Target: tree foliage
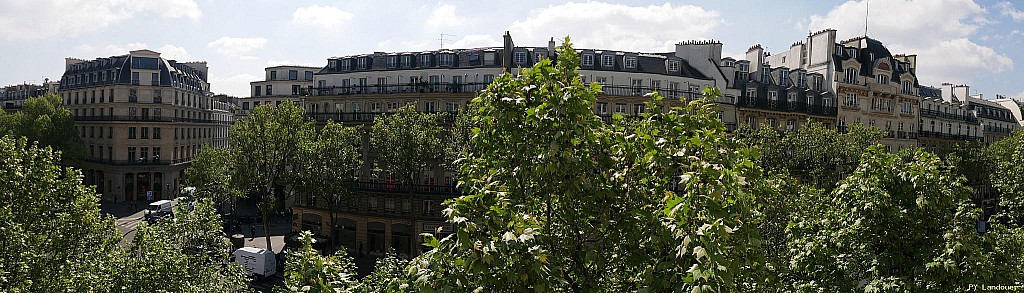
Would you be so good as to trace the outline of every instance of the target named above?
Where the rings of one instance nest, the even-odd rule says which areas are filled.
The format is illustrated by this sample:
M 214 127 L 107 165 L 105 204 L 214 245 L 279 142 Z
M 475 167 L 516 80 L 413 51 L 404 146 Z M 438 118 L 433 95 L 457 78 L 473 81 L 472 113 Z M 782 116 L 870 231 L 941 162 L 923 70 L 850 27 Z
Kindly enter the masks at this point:
M 820 214 L 799 219 L 792 229 L 794 239 L 791 244 L 792 258 L 790 267 L 796 276 L 794 289 L 802 291 L 816 291 L 917 292 L 921 291 L 950 292 L 963 290 L 970 284 L 982 281 L 977 274 L 985 263 L 978 248 L 981 240 L 973 228 L 979 212 L 969 203 L 970 190 L 963 185 L 963 179 L 946 169 L 935 155 L 919 150 L 909 151 L 901 155 L 891 154 L 880 147 L 871 147 L 863 156 L 857 169 L 830 194 L 830 200 L 819 200 L 813 208 Z
M 374 120 L 370 135 L 370 147 L 376 154 L 374 161 L 376 169 L 383 173 L 393 175 L 397 181 L 406 184 L 414 184 L 416 176 L 437 162 L 442 157 L 442 140 L 443 134 L 440 120 L 445 113 L 430 113 L 418 112 L 412 104 L 400 108 L 392 114 L 379 116 Z
M 29 141 L 37 141 L 43 146 L 49 146 L 62 153 L 62 158 L 68 163 L 82 159 L 86 155 L 85 146 L 74 123 L 71 111 L 63 106 L 63 100 L 55 94 L 47 94 L 42 96 L 29 98 L 24 102 L 22 110 L 10 114 L 0 113 L 0 135 L 10 135 L 27 137 Z
M 99 198 L 92 188 L 82 184 L 80 172 L 73 168 L 59 167 L 59 153 L 48 147 L 42 148 L 24 138 L 0 137 L 0 244 L 5 248 L 0 251 L 0 292 L 132 292 L 155 291 L 190 292 L 237 292 L 245 287 L 244 276 L 236 265 L 222 265 L 229 247 L 221 230 L 221 224 L 208 200 L 195 205 L 195 210 L 178 209 L 174 218 L 153 226 L 142 224 L 130 244 L 121 247 L 122 235 L 117 231 L 113 217 L 101 215 L 98 205 Z
M 28 143 L 27 139 L 4 136 L 0 141 L 0 222 L 0 288 L 2 292 L 84 292 L 107 287 L 113 277 L 114 269 L 111 265 L 120 238 L 112 218 L 101 216 L 97 203 L 99 198 L 93 189 L 81 183 L 82 175 L 78 170 L 59 166 L 60 157 L 58 152 L 48 147 L 41 147 L 36 143 Z
M 640 122 L 605 124 L 591 110 L 601 87 L 595 84 L 584 85 L 576 72 L 578 57 L 568 40 L 559 48 L 557 63 L 545 59 L 516 77 L 507 74 L 498 78 L 470 104 L 475 123 L 461 183 L 468 194 L 449 202 L 448 217 L 457 226 L 456 236 L 439 240 L 428 237 L 428 244 L 437 248 L 412 261 L 413 283 L 419 291 L 563 291 L 634 290 L 735 291 L 757 258 L 756 216 L 752 210 L 749 181 L 760 173 L 747 158 L 752 154 L 725 135 L 725 127 L 715 116 L 714 100 L 718 91 L 706 91 L 706 97 L 669 111 L 646 113 Z M 654 94 L 647 109 L 661 109 L 661 97 Z
M 190 165 L 185 171 L 185 185 L 196 188 L 193 197 L 211 199 L 213 203 L 220 204 L 227 202 L 232 202 L 238 197 L 238 193 L 232 184 L 234 171 L 232 167 L 232 155 L 230 150 L 226 148 L 217 148 L 204 145 L 193 159 Z
M 355 277 L 355 266 L 352 260 L 343 249 L 337 251 L 335 255 L 324 256 L 312 248 L 311 242 L 312 234 L 307 231 L 303 231 L 301 237 L 303 244 L 298 250 L 289 253 L 284 272 L 286 287 L 285 292 L 353 292 L 358 283 Z
M 160 220 L 156 225 L 140 224 L 130 245 L 121 254 L 123 260 L 117 264 L 120 270 L 113 286 L 114 290 L 120 292 L 157 292 L 165 290 L 184 292 L 237 292 L 247 287 L 247 279 L 242 268 L 229 259 L 232 248 L 222 230 L 222 224 L 210 199 L 200 199 L 192 204 L 182 203 L 176 206 L 173 217 Z
M 303 118 L 303 109 L 290 102 L 286 102 L 276 106 L 262 105 L 254 108 L 246 118 L 231 126 L 234 175 L 235 188 L 247 196 L 254 196 L 258 201 L 257 207 L 261 214 L 268 250 L 273 250 L 269 235 L 269 216 L 282 209 L 284 201 L 291 195 L 296 184 L 296 174 L 292 169 L 300 164 L 301 147 L 309 143 L 314 136 L 313 123 Z

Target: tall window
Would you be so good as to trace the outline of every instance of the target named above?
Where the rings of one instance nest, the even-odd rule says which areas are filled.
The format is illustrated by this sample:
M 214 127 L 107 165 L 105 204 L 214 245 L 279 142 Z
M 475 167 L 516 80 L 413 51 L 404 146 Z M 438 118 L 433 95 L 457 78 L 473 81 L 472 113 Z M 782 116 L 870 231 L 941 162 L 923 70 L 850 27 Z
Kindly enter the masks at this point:
M 888 76 L 887 76 L 883 74 L 877 74 L 876 77 L 876 82 L 879 84 L 887 84 L 889 79 Z
M 129 127 L 128 130 L 128 138 L 131 139 L 135 139 L 136 137 L 136 127 Z
M 602 55 L 602 65 L 603 67 L 607 67 L 609 68 L 614 66 L 614 56 L 610 55 Z
M 446 53 L 440 55 L 440 65 L 443 66 L 452 66 L 454 62 L 454 56 L 455 55 Z
M 288 72 L 288 76 L 289 80 L 298 80 L 298 71 L 296 70 L 289 70 Z
M 273 90 L 272 85 L 266 85 L 266 95 L 271 96 L 273 95 Z
M 845 69 L 845 75 L 844 82 L 849 83 L 857 83 L 857 70 L 852 68 L 849 68 Z
M 131 78 L 132 76 L 131 83 L 134 85 L 139 85 L 140 81 L 139 82 L 140 77 L 139 76 L 139 72 L 134 72 L 133 70 Z
M 159 74 L 157 73 L 152 73 L 151 76 L 151 85 L 159 85 Z

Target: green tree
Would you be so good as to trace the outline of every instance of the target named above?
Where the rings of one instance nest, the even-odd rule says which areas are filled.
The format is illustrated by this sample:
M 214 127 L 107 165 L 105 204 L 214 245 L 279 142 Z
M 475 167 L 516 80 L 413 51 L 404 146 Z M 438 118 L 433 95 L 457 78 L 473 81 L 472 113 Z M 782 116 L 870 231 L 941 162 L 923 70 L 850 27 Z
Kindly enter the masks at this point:
M 0 141 L 0 222 L 0 288 L 4 292 L 74 292 L 103 291 L 115 276 L 111 265 L 120 237 L 112 218 L 101 216 L 97 203 L 99 198 L 93 189 L 82 184 L 80 171 L 69 167 L 60 167 L 60 152 L 47 147 L 41 147 L 36 143 L 28 143 L 27 139 L 4 136 Z
M 981 282 L 973 273 L 985 265 L 977 250 L 980 240 L 973 227 L 978 215 L 969 202 L 970 190 L 963 185 L 963 179 L 944 168 L 937 156 L 918 150 L 907 151 L 900 155 L 892 154 L 877 146 L 869 148 L 852 174 L 841 181 L 828 200 L 819 200 L 812 208 L 818 216 L 807 215 L 794 224 L 790 249 L 792 253 L 791 268 L 795 277 L 796 291 L 816 291 L 915 292 L 922 291 L 949 292 L 965 290 L 969 284 Z
M 185 171 L 185 185 L 191 187 L 195 188 L 193 196 L 199 198 L 207 198 L 217 205 L 223 205 L 225 202 L 233 204 L 238 195 L 237 191 L 232 184 L 233 172 L 232 155 L 230 149 L 224 148 L 216 148 L 204 145 L 193 159 L 191 165 Z
M 342 250 L 338 250 L 334 256 L 324 256 L 312 248 L 311 242 L 312 234 L 308 231 L 302 231 L 301 238 L 304 244 L 296 251 L 289 253 L 284 272 L 286 290 L 279 290 L 285 292 L 353 292 L 358 283 L 355 277 L 355 266 L 351 258 Z
M 377 259 L 372 273 L 360 280 L 360 283 L 355 292 L 369 293 L 382 292 L 400 292 L 411 291 L 406 270 L 410 261 L 399 258 L 393 253 L 388 253 L 382 258 Z
M 370 147 L 375 153 L 374 161 L 376 175 L 394 179 L 399 186 L 405 186 L 418 183 L 417 179 L 434 166 L 441 165 L 439 161 L 442 157 L 444 131 L 441 124 L 444 113 L 430 113 L 418 112 L 412 104 L 399 108 L 395 113 L 388 115 L 380 115 L 376 117 L 370 133 Z M 411 256 L 420 245 L 414 241 L 410 241 L 408 252 Z M 410 213 L 410 219 L 412 226 L 416 227 L 416 213 Z M 413 191 L 410 187 L 407 199 L 411 203 L 413 199 Z
M 55 94 L 47 94 L 42 96 L 30 98 L 25 101 L 22 110 L 11 114 L 0 114 L 0 135 L 11 135 L 27 137 L 31 141 L 38 141 L 41 145 L 50 146 L 62 153 L 62 158 L 65 163 L 75 162 L 85 157 L 85 147 L 76 127 L 70 110 L 63 106 L 63 100 Z
M 140 224 L 130 245 L 121 252 L 121 261 L 115 263 L 120 270 L 113 282 L 113 292 L 157 292 L 166 290 L 178 292 L 238 292 L 247 288 L 248 281 L 242 268 L 233 262 L 224 265 L 230 258 L 231 246 L 223 232 L 221 222 L 210 199 L 204 198 L 190 203 L 179 203 L 175 208 L 174 217 L 160 221 L 154 225 Z
M 297 184 L 302 192 L 317 201 L 326 203 L 331 216 L 331 223 L 339 223 L 336 217 L 339 208 L 352 203 L 354 195 L 352 191 L 358 179 L 357 171 L 363 164 L 361 151 L 362 149 L 360 131 L 354 127 L 347 127 L 329 120 L 326 125 L 318 132 L 316 138 L 308 141 L 301 146 L 299 161 L 296 167 L 297 179 Z
M 544 60 L 529 69 L 523 69 L 517 77 L 506 74 L 496 79 L 470 106 L 475 124 L 461 183 L 468 194 L 449 202 L 448 217 L 456 226 L 456 237 L 441 239 L 427 238 L 427 244 L 437 248 L 412 261 L 413 283 L 417 290 L 456 291 L 571 291 L 575 292 L 639 290 L 740 291 L 737 279 L 745 279 L 758 257 L 756 225 L 746 176 L 756 177 L 760 173 L 747 158 L 752 154 L 726 135 L 724 125 L 716 118 L 715 91 L 705 91 L 705 97 L 664 113 L 650 112 L 638 121 L 625 123 L 620 115 L 611 126 L 593 114 L 592 106 L 600 89 L 599 84 L 584 85 L 576 72 L 579 59 L 568 40 L 558 50 L 558 61 Z M 654 94 L 647 109 L 661 109 L 661 97 Z
M 282 209 L 283 202 L 294 192 L 296 173 L 291 169 L 300 164 L 301 146 L 306 145 L 314 136 L 313 123 L 303 118 L 303 109 L 290 102 L 285 102 L 275 107 L 268 105 L 257 106 L 246 118 L 231 126 L 234 173 L 233 180 L 236 189 L 249 196 L 254 196 L 258 201 L 257 207 L 261 214 L 268 250 L 272 250 L 269 232 L 269 216 Z

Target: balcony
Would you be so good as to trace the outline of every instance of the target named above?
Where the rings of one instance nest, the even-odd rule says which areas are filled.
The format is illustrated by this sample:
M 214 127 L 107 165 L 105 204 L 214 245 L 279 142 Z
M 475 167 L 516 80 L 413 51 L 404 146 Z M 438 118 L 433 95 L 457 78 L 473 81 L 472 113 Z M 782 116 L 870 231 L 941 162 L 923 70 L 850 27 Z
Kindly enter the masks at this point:
M 920 138 L 930 138 L 951 140 L 966 141 L 980 141 L 983 139 L 980 137 L 973 137 L 969 135 L 957 134 L 949 134 L 940 132 L 932 131 L 920 131 Z
M 462 194 L 460 190 L 454 186 L 446 185 L 429 185 L 407 184 L 400 184 L 393 182 L 381 182 L 361 181 L 356 183 L 356 190 L 371 191 L 419 194 L 453 196 L 458 196 Z
M 228 125 L 232 124 L 232 121 L 224 121 L 204 119 L 183 118 L 158 116 L 139 116 L 107 115 L 99 116 L 101 115 L 91 115 L 87 116 L 78 116 L 73 119 L 77 121 L 110 121 L 133 122 L 168 122 L 191 123 L 218 124 Z
M 921 117 L 926 118 L 930 118 L 945 119 L 962 121 L 974 124 L 978 123 L 978 118 L 970 115 L 960 115 L 948 113 L 944 113 L 936 110 L 922 109 L 921 108 L 920 113 Z
M 319 87 L 313 88 L 312 93 L 316 96 L 338 96 L 355 95 L 378 94 L 411 93 L 474 93 L 482 90 L 486 88 L 488 84 L 482 83 L 417 83 L 415 84 L 396 84 L 374 85 L 341 86 Z
M 997 127 L 989 125 L 985 125 L 984 127 L 984 131 L 987 132 L 1005 134 L 1010 134 L 1013 130 L 1013 129 L 1005 127 Z
M 746 97 L 740 97 L 738 100 L 737 107 L 744 108 L 750 108 L 774 111 L 783 112 L 792 112 L 818 116 L 833 116 L 837 115 L 837 108 L 828 106 L 818 105 L 809 105 L 803 102 L 780 100 L 758 99 L 750 99 Z
M 351 112 L 329 113 L 313 112 L 304 114 L 306 118 L 311 119 L 317 122 L 324 123 L 330 120 L 335 122 L 358 123 L 372 123 L 377 116 L 384 115 L 391 115 L 391 112 Z M 451 111 L 453 112 L 426 112 L 429 113 L 445 113 L 448 115 L 440 115 L 441 123 L 446 125 L 454 123 L 455 118 L 459 112 Z
M 982 111 L 980 109 L 974 112 L 978 113 L 977 114 L 977 117 L 980 118 L 992 119 L 1011 123 L 1017 123 L 1014 118 L 1010 117 L 999 116 L 991 113 L 986 113 Z
M 158 165 L 176 165 L 184 163 L 190 162 L 190 159 L 164 160 L 159 159 L 149 160 L 121 160 L 99 159 L 85 159 L 86 162 L 108 165 L 129 166 L 144 166 L 149 165 L 153 166 Z

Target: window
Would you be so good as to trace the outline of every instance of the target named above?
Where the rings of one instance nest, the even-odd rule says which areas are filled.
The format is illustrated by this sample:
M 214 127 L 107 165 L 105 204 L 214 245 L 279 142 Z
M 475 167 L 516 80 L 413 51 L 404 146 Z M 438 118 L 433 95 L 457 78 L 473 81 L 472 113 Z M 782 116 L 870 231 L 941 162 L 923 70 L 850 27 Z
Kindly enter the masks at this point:
M 140 80 L 139 73 L 140 72 L 134 72 L 133 70 L 131 78 L 131 84 L 134 85 L 139 85 L 140 83 L 139 78 Z
M 298 80 L 298 71 L 296 70 L 289 70 L 288 72 L 288 76 L 289 80 Z
M 534 60 L 535 62 L 539 62 L 544 59 L 546 59 L 546 53 L 542 51 L 538 52 L 535 52 L 534 55 Z
M 602 55 L 602 66 L 605 67 L 609 67 L 609 68 L 614 66 L 614 57 L 611 55 Z
M 483 77 L 483 79 L 485 84 L 489 84 L 493 82 L 494 79 L 494 75 L 492 74 L 485 74 Z
M 795 128 L 795 124 L 796 124 L 795 120 L 790 119 L 792 120 L 786 120 L 786 130 L 789 131 L 793 131 Z
M 128 138 L 131 139 L 136 139 L 136 127 L 129 127 L 128 130 Z
M 128 159 L 132 161 L 134 161 L 137 159 L 136 154 L 136 147 L 128 147 Z
M 113 132 L 112 127 L 108 127 L 108 138 L 112 138 L 112 136 Z
M 248 110 L 249 108 L 249 102 L 243 102 L 242 107 L 243 110 Z
M 446 110 L 449 112 L 456 112 L 459 110 L 460 106 L 461 105 L 457 102 L 447 102 L 446 105 Z
M 761 80 L 759 80 L 763 83 L 771 83 L 772 79 L 771 78 L 770 71 L 768 67 L 763 67 L 761 73 Z
M 261 86 L 255 86 L 254 89 L 254 96 L 256 96 L 257 97 L 262 95 L 261 90 Z
M 516 64 L 525 64 L 527 61 L 527 53 L 525 52 L 515 52 L 513 56 L 513 62 Z
M 424 101 L 424 107 L 423 111 L 426 112 L 435 112 L 436 110 L 436 102 L 432 101 Z
M 273 95 L 273 90 L 272 85 L 266 85 L 266 95 L 271 96 Z
M 668 70 L 671 72 L 678 72 L 679 70 L 679 62 L 674 60 L 670 60 L 669 62 L 668 60 Z
M 443 66 L 452 66 L 454 62 L 454 56 L 455 55 L 446 53 L 440 55 L 440 65 Z
M 380 102 L 371 102 L 371 112 L 380 112 L 381 110 L 381 106 Z
M 159 74 L 157 73 L 152 73 L 151 76 L 151 85 L 155 85 L 153 86 L 159 85 Z
M 757 94 L 756 93 L 756 88 L 748 88 L 746 92 L 747 93 L 747 97 L 750 99 L 756 98 Z
M 583 54 L 581 58 L 582 67 L 583 66 L 593 66 L 594 64 L 594 55 L 592 54 Z
M 629 57 L 625 57 L 625 64 L 626 68 L 628 68 L 633 69 L 637 67 L 637 57 L 633 57 L 631 56 Z
M 857 83 L 857 70 L 852 68 L 849 68 L 845 69 L 845 75 L 844 82 L 847 83 Z
M 357 64 L 359 69 L 367 69 L 370 58 L 358 58 L 357 60 Z
M 156 103 L 162 103 L 162 91 L 160 90 L 154 90 L 154 97 L 153 102 Z
M 277 75 L 276 71 L 270 71 L 270 78 L 268 79 L 273 80 L 277 80 Z
M 387 61 L 388 59 L 387 66 L 389 68 L 397 68 L 399 64 L 399 56 L 395 55 L 397 56 L 388 56 Z
M 430 67 L 431 65 L 431 55 L 427 54 L 423 55 L 420 55 L 420 67 Z
M 847 93 L 845 99 L 844 97 L 843 105 L 845 106 L 849 106 L 854 107 L 858 106 L 858 99 L 856 94 L 854 93 Z
M 626 113 L 627 107 L 626 109 L 626 104 L 618 103 L 617 102 L 615 113 L 624 114 Z
M 161 139 L 160 130 L 160 128 L 156 127 L 154 128 L 153 129 L 153 139 Z
M 777 128 L 777 124 L 775 119 L 773 118 L 766 118 L 766 122 L 770 128 L 776 129 Z
M 596 103 L 596 108 L 595 110 L 596 114 L 601 115 L 606 115 L 608 112 L 608 107 L 607 103 L 601 102 L 600 103 Z
M 149 128 L 147 127 L 141 127 L 141 139 L 148 139 L 149 137 Z
M 313 72 L 311 71 L 305 71 L 304 74 L 304 79 L 307 81 L 312 81 L 313 79 Z
M 780 70 L 780 77 L 779 84 L 784 87 L 790 86 L 789 85 L 789 72 L 786 70 Z
M 901 89 L 903 94 L 909 94 L 907 95 L 913 94 L 912 90 L 913 84 L 912 86 L 912 82 L 908 81 L 903 81 L 902 84 L 902 89 Z
M 299 85 L 292 85 L 292 95 L 299 95 L 300 93 L 301 86 Z
M 640 115 L 646 112 L 646 105 L 644 104 L 634 104 L 633 111 L 633 115 L 639 116 Z
M 750 116 L 748 116 L 746 120 L 746 124 L 748 125 L 752 128 L 757 128 L 758 126 L 756 117 Z
M 887 76 L 883 74 L 877 74 L 876 77 L 876 82 L 879 84 L 887 84 L 889 79 L 888 76 Z
M 772 90 L 768 90 L 768 99 L 771 101 L 777 101 L 778 99 L 778 91 Z
M 600 77 L 600 76 L 595 78 L 595 82 L 602 85 L 609 85 L 607 77 Z

